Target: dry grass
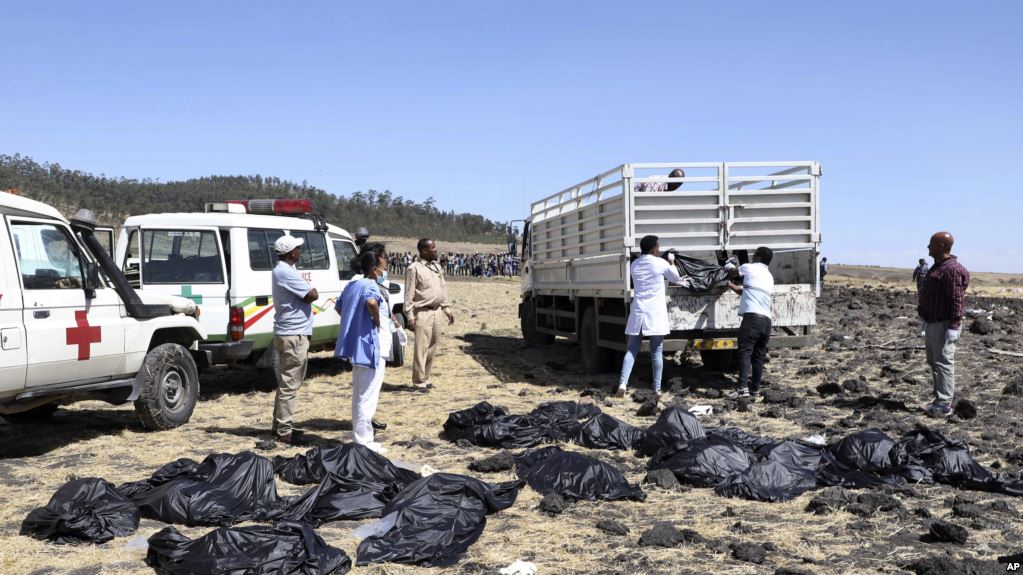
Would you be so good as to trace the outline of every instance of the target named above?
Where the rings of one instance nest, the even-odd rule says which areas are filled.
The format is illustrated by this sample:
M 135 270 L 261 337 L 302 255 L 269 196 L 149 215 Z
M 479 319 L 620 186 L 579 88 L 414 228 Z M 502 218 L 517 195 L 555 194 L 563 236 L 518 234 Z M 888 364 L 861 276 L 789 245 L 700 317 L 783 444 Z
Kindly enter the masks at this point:
M 827 282 L 850 287 L 883 286 L 889 288 L 915 291 L 915 286 L 912 280 L 912 269 L 888 268 L 864 266 L 830 265 Z M 1002 297 L 1023 298 L 1023 274 L 1007 274 L 984 272 L 972 272 L 968 295 Z
M 812 494 L 778 505 L 716 497 L 710 488 L 671 493 L 649 488 L 646 502 L 579 502 L 559 517 L 547 518 L 536 510 L 541 496 L 526 487 L 513 507 L 490 517 L 485 532 L 459 565 L 446 570 L 382 564 L 352 570 L 356 574 L 491 573 L 519 558 L 535 562 L 542 573 L 593 573 L 608 569 L 631 573 L 771 573 L 779 565 L 797 565 L 820 572 L 874 573 L 899 571 L 894 566 L 929 552 L 922 544 L 899 544 L 893 535 L 907 530 L 882 518 L 870 519 L 870 530 L 851 532 L 844 527 L 858 518 L 844 512 L 818 517 L 802 511 Z M 125 550 L 126 537 L 98 546 L 62 547 L 16 535 L 21 521 L 32 508 L 44 505 L 52 493 L 71 476 L 99 476 L 115 483 L 144 478 L 162 464 L 183 456 L 201 460 L 207 453 L 248 451 L 269 427 L 274 394 L 256 389 L 252 371 L 217 369 L 203 375 L 203 398 L 188 425 L 163 433 L 142 432 L 130 407 L 114 408 L 87 402 L 63 409 L 50 425 L 18 428 L 0 423 L 0 477 L 5 480 L 0 496 L 0 574 L 77 573 L 132 574 L 153 572 L 143 564 L 144 552 Z M 449 287 L 457 318 L 443 338 L 436 362 L 435 389 L 427 395 L 409 391 L 410 367 L 389 370 L 378 416 L 392 425 L 377 437 L 390 448 L 389 457 L 417 465 L 427 464 L 441 471 L 467 473 L 468 462 L 494 453 L 482 448 L 462 449 L 436 438 L 448 413 L 485 399 L 520 413 L 544 401 L 575 398 L 586 387 L 609 388 L 616 375 L 587 376 L 578 369 L 578 349 L 562 342 L 544 349 L 526 349 L 519 343 L 516 310 L 518 283 L 500 279 L 481 282 L 452 282 Z M 335 374 L 330 357 L 322 353 L 312 364 L 309 379 L 299 394 L 297 422 L 317 443 L 332 444 L 349 440 L 350 373 Z M 671 521 L 711 538 L 775 543 L 779 547 L 763 566 L 742 563 L 697 544 L 674 549 L 637 548 L 638 537 L 653 521 Z M 787 419 L 757 417 L 746 412 L 707 417 L 707 425 L 739 425 L 749 431 L 780 436 L 813 434 Z M 795 377 L 794 351 L 771 364 L 768 377 L 782 379 L 795 388 L 813 389 L 820 377 Z M 623 453 L 592 451 L 591 455 L 616 464 L 633 483 L 642 480 L 645 461 Z M 349 532 L 357 523 L 333 523 L 317 530 L 327 541 L 354 556 L 357 544 Z M 970 543 L 955 552 L 964 556 L 983 556 L 981 544 L 1001 549 L 1006 544 L 1002 533 L 985 531 L 972 534 Z M 654 419 L 634 416 L 636 404 L 624 399 L 603 410 L 630 423 L 646 426 Z M 628 537 L 612 537 L 594 528 L 598 518 L 616 517 L 632 530 Z M 917 490 L 935 501 L 950 497 L 954 490 L 938 487 Z M 136 535 L 148 537 L 164 525 L 144 519 Z M 425 438 L 436 445 L 401 447 L 396 443 Z M 490 482 L 513 479 L 511 471 L 482 477 Z M 280 492 L 293 495 L 302 489 L 279 482 Z M 208 528 L 178 528 L 195 538 Z M 739 520 L 753 532 L 738 532 L 734 526 Z M 665 378 L 692 371 L 676 367 Z M 281 454 L 300 453 L 300 448 L 278 449 Z M 926 505 L 926 500 L 913 500 L 912 506 Z M 1020 522 L 1012 524 L 1018 537 Z M 735 515 L 722 514 L 730 506 Z M 803 557 L 819 564 L 803 564 Z

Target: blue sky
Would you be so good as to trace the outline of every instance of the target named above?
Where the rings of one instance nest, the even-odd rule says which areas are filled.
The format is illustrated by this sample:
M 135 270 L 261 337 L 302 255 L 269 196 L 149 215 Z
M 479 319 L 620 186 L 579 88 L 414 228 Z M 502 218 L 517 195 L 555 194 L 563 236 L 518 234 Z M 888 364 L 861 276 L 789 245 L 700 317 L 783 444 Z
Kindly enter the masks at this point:
M 524 217 L 527 200 L 544 196 L 623 162 L 817 160 L 822 163 L 823 252 L 832 262 L 908 266 L 924 255 L 929 234 L 944 228 L 956 234 L 959 259 L 973 270 L 1023 272 L 1018 226 L 1023 199 L 1023 2 L 561 2 L 557 1 L 275 2 L 0 2 L 4 25 L 3 89 L 0 93 L 0 153 L 17 153 L 98 174 L 168 180 L 215 174 L 260 174 L 307 182 L 339 195 L 374 188 L 422 201 L 433 195 L 442 209 L 476 212 L 500 221 Z

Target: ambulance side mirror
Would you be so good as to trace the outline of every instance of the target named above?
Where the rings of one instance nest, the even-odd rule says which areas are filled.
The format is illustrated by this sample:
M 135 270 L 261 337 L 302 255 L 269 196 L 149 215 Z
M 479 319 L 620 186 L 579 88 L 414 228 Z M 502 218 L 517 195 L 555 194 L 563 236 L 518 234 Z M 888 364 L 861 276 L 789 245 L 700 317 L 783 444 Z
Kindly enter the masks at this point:
M 84 288 L 87 290 L 95 290 L 101 288 L 100 269 L 98 263 L 94 262 L 87 262 L 85 269 Z

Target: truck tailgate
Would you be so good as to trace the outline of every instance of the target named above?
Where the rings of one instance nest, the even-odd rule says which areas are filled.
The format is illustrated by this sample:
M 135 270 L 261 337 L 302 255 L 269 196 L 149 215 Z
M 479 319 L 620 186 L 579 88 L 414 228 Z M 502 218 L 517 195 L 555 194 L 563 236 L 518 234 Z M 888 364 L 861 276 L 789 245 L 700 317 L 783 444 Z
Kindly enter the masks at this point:
M 739 303 L 739 295 L 727 290 L 723 293 L 690 295 L 680 288 L 668 288 L 668 305 L 669 325 L 671 330 L 726 330 L 737 329 L 742 321 L 738 313 Z M 814 286 L 806 284 L 776 285 L 772 303 L 773 326 L 800 326 L 815 325 L 815 312 L 816 300 Z

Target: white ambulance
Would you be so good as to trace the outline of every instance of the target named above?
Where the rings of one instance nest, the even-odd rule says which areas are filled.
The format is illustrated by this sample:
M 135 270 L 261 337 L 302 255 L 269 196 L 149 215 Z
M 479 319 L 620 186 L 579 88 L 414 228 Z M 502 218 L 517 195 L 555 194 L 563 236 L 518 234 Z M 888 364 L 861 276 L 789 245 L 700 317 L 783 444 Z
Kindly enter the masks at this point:
M 332 349 L 338 333 L 339 317 L 333 308 L 344 286 L 354 277 L 349 264 L 358 251 L 350 233 L 314 214 L 310 199 L 278 199 L 274 200 L 238 200 L 207 204 L 203 213 L 168 213 L 133 216 L 125 220 L 116 244 L 115 258 L 134 288 L 144 294 L 175 295 L 191 299 L 203 309 L 200 320 L 210 335 L 201 348 L 212 352 L 214 364 L 241 362 L 254 364 L 263 369 L 268 384 L 275 381 L 275 354 L 271 345 L 273 332 L 272 270 L 279 261 L 273 247 L 277 238 L 285 234 L 304 239 L 298 269 L 320 296 L 313 304 L 314 322 L 310 351 Z M 404 325 L 402 285 L 392 281 L 389 286 L 391 305 L 400 325 Z M 399 345 L 392 365 L 403 365 L 404 349 Z
M 102 400 L 116 405 L 132 401 L 144 426 L 151 429 L 168 429 L 182 424 L 189 420 L 199 395 L 198 368 L 209 364 L 210 354 L 199 351 L 198 344 L 207 334 L 195 318 L 200 313 L 192 301 L 170 297 L 138 297 L 112 260 L 102 239 L 97 236 L 94 215 L 83 209 L 69 222 L 52 206 L 8 193 L 0 193 L 0 416 L 13 423 L 38 421 L 52 415 L 60 405 L 82 400 Z

